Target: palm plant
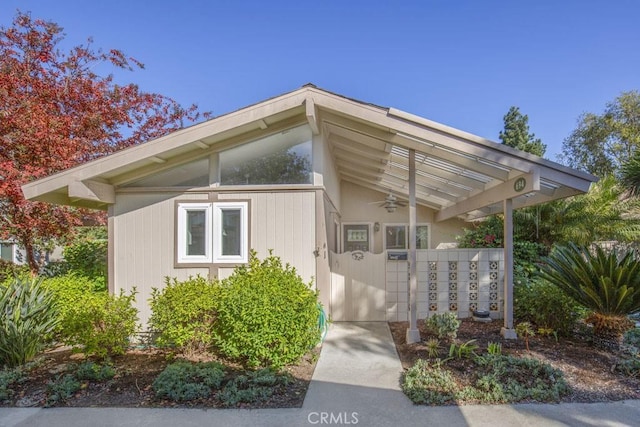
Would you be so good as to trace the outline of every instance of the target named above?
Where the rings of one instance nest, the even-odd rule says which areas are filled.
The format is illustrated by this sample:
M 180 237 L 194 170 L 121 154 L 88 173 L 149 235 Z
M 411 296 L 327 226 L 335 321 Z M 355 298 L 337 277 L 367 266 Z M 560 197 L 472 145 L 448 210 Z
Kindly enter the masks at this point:
M 640 151 L 636 150 L 626 163 L 621 166 L 621 184 L 629 191 L 631 195 L 636 196 L 640 195 Z
M 636 252 L 632 250 L 622 251 L 614 250 L 607 252 L 597 246 L 592 252 L 585 246 L 570 244 L 556 249 L 546 258 L 539 274 L 550 283 L 555 284 L 578 303 L 593 311 L 592 315 L 586 320 L 594 325 L 594 334 L 598 336 L 619 338 L 633 323 L 626 316 L 640 311 L 640 261 Z
M 607 176 L 594 185 L 587 194 L 576 196 L 560 201 L 554 207 L 547 220 L 549 225 L 554 231 L 553 242 L 562 243 L 574 242 L 580 245 L 588 245 L 595 241 L 613 240 L 623 242 L 632 242 L 640 239 L 640 222 L 637 217 L 640 209 L 640 198 L 627 197 L 624 187 L 619 184 L 615 177 Z

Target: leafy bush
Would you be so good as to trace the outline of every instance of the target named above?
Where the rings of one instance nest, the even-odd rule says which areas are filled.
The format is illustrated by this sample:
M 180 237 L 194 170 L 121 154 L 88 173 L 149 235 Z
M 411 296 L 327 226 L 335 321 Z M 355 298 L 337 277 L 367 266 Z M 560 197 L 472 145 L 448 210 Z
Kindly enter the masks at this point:
M 83 276 L 88 277 L 106 284 L 107 270 L 107 239 L 100 239 L 98 240 L 79 240 L 64 248 L 63 256 L 68 266 L 69 270 Z
M 47 396 L 46 406 L 51 406 L 55 404 L 64 402 L 70 398 L 76 392 L 81 388 L 81 385 L 74 375 L 70 374 L 60 375 L 55 381 L 49 381 L 47 384 L 48 398 Z
M 58 314 L 53 301 L 53 293 L 43 287 L 41 280 L 15 278 L 4 287 L 0 286 L 0 365 L 6 365 L 12 367 L 23 364 L 32 359 L 50 343 L 58 321 Z
M 68 318 L 86 298 L 90 298 L 94 295 L 107 295 L 106 289 L 102 283 L 74 273 L 69 273 L 65 275 L 43 279 L 43 286 L 53 292 L 54 296 L 54 302 L 58 310 L 60 321 L 58 325 L 58 332 L 62 332 L 62 328 L 69 322 Z
M 243 402 L 248 403 L 255 403 L 266 400 L 273 395 L 275 388 L 279 385 L 286 385 L 290 380 L 289 376 L 285 375 L 281 375 L 269 368 L 265 368 L 260 370 L 249 372 L 244 375 L 240 375 L 229 381 L 220 394 L 219 397 L 225 406 L 235 406 L 239 403 Z
M 637 357 L 631 357 L 633 358 L 624 359 L 615 365 L 615 371 L 623 374 L 627 376 L 636 377 L 640 377 L 640 359 Z
M 458 387 L 451 373 L 438 364 L 430 364 L 427 360 L 419 359 L 415 364 L 404 373 L 401 386 L 403 391 L 411 401 L 417 404 L 441 405 L 455 402 Z
M 78 346 L 74 350 L 81 351 L 88 356 L 94 355 L 103 358 L 124 353 L 128 347 L 130 337 L 137 331 L 138 311 L 132 304 L 135 300 L 135 290 L 129 295 L 125 295 L 122 291 L 119 296 L 104 294 L 97 294 L 85 295 L 76 306 L 70 308 L 68 314 L 63 320 L 63 337 L 67 345 Z
M 91 361 L 86 361 L 77 366 L 75 372 L 75 376 L 78 380 L 93 381 L 102 381 L 106 380 L 111 379 L 115 376 L 115 369 L 111 366 L 107 364 L 102 365 Z
M 214 325 L 214 341 L 220 351 L 228 357 L 244 360 L 249 366 L 270 366 L 276 368 L 296 361 L 320 341 L 320 333 L 318 319 L 319 315 L 316 292 L 304 283 L 294 268 L 288 265 L 283 266 L 279 258 L 271 255 L 261 262 L 253 251 L 248 265 L 237 268 L 233 275 L 221 282 L 220 294 L 216 306 L 218 318 Z
M 440 364 L 420 359 L 402 377 L 402 388 L 405 393 L 414 403 L 438 405 L 463 401 L 467 403 L 511 403 L 530 400 L 542 402 L 557 401 L 570 390 L 563 377 L 562 372 L 539 360 L 500 355 L 489 355 L 482 357 L 475 357 L 472 384 L 465 386 L 459 385 L 446 367 Z
M 624 331 L 633 325 L 625 316 L 640 311 L 640 262 L 635 250 L 622 251 L 614 250 L 607 252 L 597 246 L 592 253 L 588 248 L 570 244 L 565 247 L 559 247 L 547 257 L 540 273 L 541 277 L 556 285 L 577 302 L 594 312 L 589 320 L 594 326 L 594 336 L 609 337 L 621 336 Z
M 455 339 L 457 335 L 457 332 L 460 326 L 460 322 L 455 313 L 444 313 L 440 314 L 434 314 L 426 319 L 425 324 L 427 331 L 436 335 L 440 339 L 446 338 Z
M 194 364 L 186 361 L 178 361 L 167 366 L 163 372 L 157 377 L 152 386 L 158 398 L 167 398 L 176 401 L 188 401 L 207 397 L 211 394 L 212 390 L 219 388 L 225 375 L 224 366 L 218 363 L 212 362 Z
M 19 367 L 15 367 L 13 368 L 7 368 L 0 370 L 0 402 L 4 400 L 9 399 L 14 393 L 11 387 L 25 378 L 23 370 Z
M 520 283 L 514 286 L 514 314 L 519 321 L 530 322 L 541 328 L 556 330 L 558 335 L 567 336 L 571 334 L 577 322 L 584 314 L 584 308 L 578 304 L 555 285 L 540 279 L 532 279 Z
M 163 290 L 153 289 L 150 301 L 150 305 L 152 312 L 149 322 L 151 330 L 157 333 L 156 344 L 165 347 L 174 347 L 187 352 L 202 351 L 211 346 L 213 339 L 213 325 L 216 318 L 215 305 L 219 288 L 215 282 L 211 282 L 199 276 L 181 282 L 167 278 Z
M 17 277 L 22 277 L 29 274 L 29 269 L 27 265 L 19 265 L 12 262 L 0 258 L 0 285 L 7 280 Z

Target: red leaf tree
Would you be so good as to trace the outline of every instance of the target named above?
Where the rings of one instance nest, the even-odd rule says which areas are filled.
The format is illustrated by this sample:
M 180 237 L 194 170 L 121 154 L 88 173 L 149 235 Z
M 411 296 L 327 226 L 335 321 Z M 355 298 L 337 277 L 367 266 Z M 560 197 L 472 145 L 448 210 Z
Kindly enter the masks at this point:
M 38 271 L 40 254 L 55 241 L 68 237 L 89 213 L 76 209 L 25 200 L 20 187 L 25 183 L 116 151 L 166 134 L 198 120 L 200 116 L 195 105 L 185 108 L 166 96 L 141 91 L 135 84 L 118 85 L 111 74 L 103 77 L 92 71 L 107 64 L 117 69 L 133 70 L 144 67 L 141 63 L 118 50 L 101 51 L 91 48 L 91 40 L 66 52 L 61 51 L 62 28 L 55 23 L 33 18 L 19 11 L 9 28 L 0 28 L 0 239 L 15 239 L 26 252 L 28 264 L 33 272 Z

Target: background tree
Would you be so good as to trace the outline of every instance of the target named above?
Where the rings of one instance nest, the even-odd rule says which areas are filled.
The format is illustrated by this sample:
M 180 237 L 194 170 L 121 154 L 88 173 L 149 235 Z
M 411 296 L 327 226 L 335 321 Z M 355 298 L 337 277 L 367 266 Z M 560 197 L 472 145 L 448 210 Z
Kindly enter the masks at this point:
M 116 69 L 131 70 L 144 67 L 140 62 L 115 49 L 104 52 L 90 48 L 91 40 L 64 53 L 59 45 L 63 37 L 61 27 L 55 23 L 32 18 L 27 14 L 18 12 L 11 26 L 0 31 L 0 238 L 14 238 L 26 251 L 28 263 L 34 273 L 38 268 L 38 254 L 54 239 L 68 236 L 76 225 L 81 223 L 83 212 L 66 207 L 26 201 L 19 187 L 25 183 L 135 144 L 164 135 L 198 119 L 199 115 L 195 106 L 184 108 L 171 99 L 158 94 L 142 92 L 135 84 L 120 85 L 115 83 L 112 75 L 100 76 L 92 71 L 108 63 Z
M 624 92 L 612 102 L 608 103 L 603 114 L 586 113 L 580 116 L 577 127 L 563 143 L 563 161 L 570 166 L 587 171 L 599 177 L 603 177 L 610 174 L 618 174 L 620 167 L 631 159 L 640 145 L 640 92 L 636 91 Z
M 518 107 L 512 106 L 504 117 L 504 131 L 500 131 L 499 137 L 503 144 L 532 154 L 543 157 L 546 150 L 546 145 L 532 133 L 529 133 L 528 116 L 521 113 Z

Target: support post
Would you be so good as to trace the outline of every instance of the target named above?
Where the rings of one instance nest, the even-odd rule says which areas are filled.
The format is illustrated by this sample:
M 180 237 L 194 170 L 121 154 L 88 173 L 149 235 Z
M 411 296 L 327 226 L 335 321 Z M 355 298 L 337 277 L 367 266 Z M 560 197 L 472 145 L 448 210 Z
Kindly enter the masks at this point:
M 409 266 L 409 326 L 406 336 L 406 341 L 408 344 L 415 343 L 420 341 L 420 333 L 417 327 L 417 275 L 416 234 L 416 226 L 417 222 L 416 205 L 416 181 L 415 150 L 409 148 L 409 252 L 408 256 Z
M 512 199 L 505 199 L 503 203 L 504 211 L 504 325 L 501 331 L 501 335 L 506 339 L 517 339 L 517 335 L 514 328 L 513 321 L 513 231 L 513 210 Z

